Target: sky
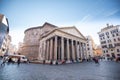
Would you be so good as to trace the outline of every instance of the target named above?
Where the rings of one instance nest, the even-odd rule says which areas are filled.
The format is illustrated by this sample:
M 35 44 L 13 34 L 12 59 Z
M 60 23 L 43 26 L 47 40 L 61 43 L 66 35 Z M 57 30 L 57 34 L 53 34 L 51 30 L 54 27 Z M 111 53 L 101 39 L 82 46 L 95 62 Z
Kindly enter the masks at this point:
M 120 0 L 0 0 L 0 13 L 5 15 L 8 19 L 9 20 L 10 34 L 12 38 L 12 44 L 17 45 L 18 45 L 19 42 L 23 42 L 24 35 L 24 31 L 28 28 L 42 25 L 46 22 L 53 24 L 60 27 L 71 26 L 76 26 L 76 27 L 84 36 L 88 36 L 88 35 L 92 36 L 93 39 L 96 44 L 100 44 L 99 39 L 99 37 L 97 33 L 103 28 L 107 26 L 105 25 L 108 23 L 111 25 L 120 25 Z

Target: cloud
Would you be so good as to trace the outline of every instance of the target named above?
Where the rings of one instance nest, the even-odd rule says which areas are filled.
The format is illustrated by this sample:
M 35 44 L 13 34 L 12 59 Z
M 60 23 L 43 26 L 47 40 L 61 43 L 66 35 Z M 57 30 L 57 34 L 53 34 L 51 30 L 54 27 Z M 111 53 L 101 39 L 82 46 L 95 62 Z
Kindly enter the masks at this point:
M 90 14 L 88 14 L 81 19 L 81 20 L 76 22 L 75 24 L 78 25 L 84 24 L 88 22 L 89 20 L 93 18 Z
M 81 19 L 80 23 L 81 21 L 81 23 L 86 21 L 90 19 L 91 17 L 91 15 L 89 14 L 85 16 Z
M 117 9 L 107 12 L 108 13 L 104 15 L 107 17 L 109 17 L 116 14 L 119 10 L 120 9 Z

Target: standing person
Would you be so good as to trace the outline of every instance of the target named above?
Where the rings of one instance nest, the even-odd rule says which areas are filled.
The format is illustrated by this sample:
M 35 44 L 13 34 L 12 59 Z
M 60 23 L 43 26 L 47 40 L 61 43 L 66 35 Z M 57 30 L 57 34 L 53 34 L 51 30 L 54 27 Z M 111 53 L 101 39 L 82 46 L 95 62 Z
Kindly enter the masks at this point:
M 99 64 L 99 60 L 98 57 L 95 57 L 95 63 L 98 64 Z
M 19 67 L 20 63 L 20 58 L 19 57 L 17 62 Z
M 93 60 L 96 64 L 98 63 L 99 65 L 99 61 L 97 57 L 94 57 Z
M 91 55 L 89 55 L 88 61 L 91 61 Z
M 8 65 L 9 64 L 13 62 L 11 57 L 10 59 L 9 57 L 8 61 Z
M 5 67 L 5 63 L 7 59 L 5 58 L 7 57 L 3 57 L 2 61 L 1 66 L 4 65 Z

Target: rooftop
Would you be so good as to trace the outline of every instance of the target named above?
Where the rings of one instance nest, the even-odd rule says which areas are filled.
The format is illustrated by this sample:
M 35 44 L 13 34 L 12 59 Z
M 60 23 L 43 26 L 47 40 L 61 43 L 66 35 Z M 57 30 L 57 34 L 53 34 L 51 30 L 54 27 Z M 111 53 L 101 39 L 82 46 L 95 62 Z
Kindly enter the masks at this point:
M 120 25 L 112 26 L 114 25 L 105 24 L 108 26 L 100 30 L 103 31 L 104 31 L 114 27 L 120 27 Z

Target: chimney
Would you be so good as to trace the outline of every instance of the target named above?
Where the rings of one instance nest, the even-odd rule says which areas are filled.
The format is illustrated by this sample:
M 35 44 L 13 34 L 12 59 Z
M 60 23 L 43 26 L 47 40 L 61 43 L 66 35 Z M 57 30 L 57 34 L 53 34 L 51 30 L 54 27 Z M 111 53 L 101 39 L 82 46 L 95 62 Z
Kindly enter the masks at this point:
M 108 28 L 109 26 L 108 22 L 107 24 L 106 24 Z

